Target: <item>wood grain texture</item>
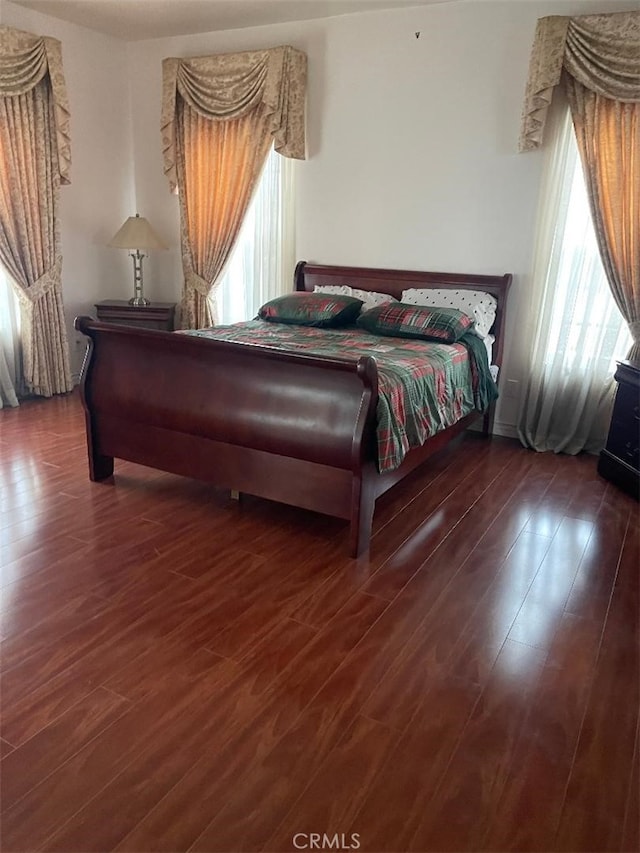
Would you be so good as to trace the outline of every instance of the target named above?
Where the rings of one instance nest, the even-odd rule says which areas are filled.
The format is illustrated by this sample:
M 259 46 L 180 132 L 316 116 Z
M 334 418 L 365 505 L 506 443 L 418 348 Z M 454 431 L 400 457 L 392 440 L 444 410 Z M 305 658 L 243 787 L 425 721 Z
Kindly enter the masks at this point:
M 596 458 L 533 454 L 506 440 L 481 441 L 470 435 L 378 501 L 371 554 L 353 561 L 344 555 L 348 532 L 338 520 L 251 497 L 237 503 L 212 486 L 128 464 L 119 467 L 117 490 L 86 481 L 82 410 L 76 395 L 0 412 L 0 531 L 3 559 L 0 604 L 2 850 L 69 853 L 293 850 L 293 833 L 357 834 L 362 851 L 628 851 L 640 850 L 638 795 L 640 751 L 640 535 L 637 502 L 596 476 Z

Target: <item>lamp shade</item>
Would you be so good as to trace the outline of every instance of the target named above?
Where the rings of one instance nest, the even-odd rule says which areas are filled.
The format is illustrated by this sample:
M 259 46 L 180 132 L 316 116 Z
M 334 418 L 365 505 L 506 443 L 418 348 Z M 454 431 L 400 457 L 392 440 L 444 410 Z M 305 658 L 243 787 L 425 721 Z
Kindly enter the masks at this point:
M 128 249 L 166 249 L 168 248 L 157 235 L 145 218 L 137 214 L 128 218 L 112 239 L 108 244 L 109 247 Z

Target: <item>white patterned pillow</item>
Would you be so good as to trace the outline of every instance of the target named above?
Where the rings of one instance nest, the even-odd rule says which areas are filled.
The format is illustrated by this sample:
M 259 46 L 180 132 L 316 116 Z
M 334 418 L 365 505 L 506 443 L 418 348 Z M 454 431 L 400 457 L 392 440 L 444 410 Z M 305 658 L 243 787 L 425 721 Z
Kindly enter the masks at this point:
M 363 301 L 363 306 L 360 313 L 367 311 L 378 306 L 398 301 L 396 298 L 387 293 L 367 291 L 353 288 L 351 295 Z
M 348 295 L 348 296 L 352 295 L 352 288 L 347 285 L 334 285 L 320 286 L 316 285 L 313 292 L 331 294 Z
M 403 292 L 401 301 L 407 304 L 453 308 L 460 310 L 474 320 L 473 330 L 479 337 L 484 338 L 488 335 L 496 317 L 497 301 L 495 297 L 483 291 L 460 289 L 408 289 Z
M 347 285 L 334 285 L 320 286 L 316 285 L 313 292 L 319 292 L 353 296 L 363 302 L 361 313 L 391 302 L 397 302 L 398 300 L 389 294 L 353 288 Z

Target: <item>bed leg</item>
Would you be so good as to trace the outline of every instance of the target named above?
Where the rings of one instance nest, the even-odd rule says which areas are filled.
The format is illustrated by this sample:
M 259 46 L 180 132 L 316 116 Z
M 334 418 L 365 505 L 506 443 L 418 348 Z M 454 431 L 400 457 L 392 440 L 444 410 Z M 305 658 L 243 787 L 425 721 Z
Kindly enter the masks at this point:
M 231 489 L 230 492 L 230 496 L 231 500 L 237 501 L 239 502 L 241 497 L 241 493 L 237 490 Z
M 95 433 L 93 421 L 83 390 L 81 393 L 85 417 L 89 473 L 90 480 L 94 482 L 98 482 L 106 479 L 112 476 L 114 471 L 114 457 L 97 452 L 96 447 Z M 89 349 L 85 358 L 85 363 L 89 353 Z
M 487 438 L 491 436 L 493 432 L 495 413 L 495 403 L 491 403 L 489 407 L 484 415 L 482 423 L 482 435 Z
M 372 526 L 375 504 L 375 497 L 372 489 L 362 485 L 358 482 L 354 482 L 353 489 L 352 504 L 350 524 L 350 534 L 349 549 L 351 557 L 356 558 L 367 551 L 370 546 Z
M 112 476 L 114 471 L 114 457 L 90 452 L 89 453 L 89 472 L 90 480 L 94 482 L 98 482 L 106 479 Z

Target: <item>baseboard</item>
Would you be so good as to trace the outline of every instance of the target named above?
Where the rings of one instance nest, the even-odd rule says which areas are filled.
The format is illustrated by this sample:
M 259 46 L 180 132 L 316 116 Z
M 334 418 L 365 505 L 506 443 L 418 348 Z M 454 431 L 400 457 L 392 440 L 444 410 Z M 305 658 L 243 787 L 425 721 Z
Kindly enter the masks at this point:
M 493 434 L 499 436 L 517 439 L 519 438 L 516 426 L 512 424 L 495 421 L 493 427 Z
M 517 429 L 513 424 L 494 422 L 493 426 L 492 435 L 519 440 Z M 482 421 L 479 420 L 468 428 L 471 431 L 480 433 L 482 430 Z

